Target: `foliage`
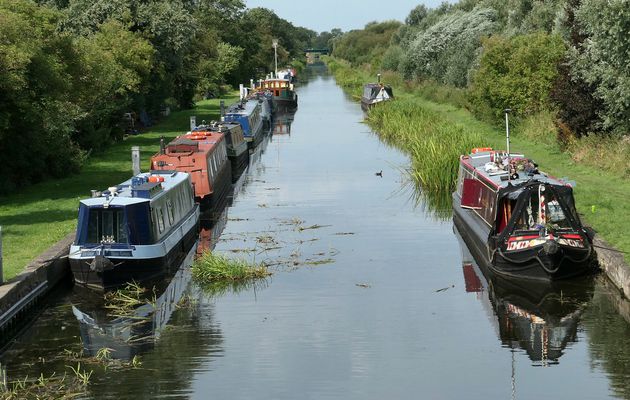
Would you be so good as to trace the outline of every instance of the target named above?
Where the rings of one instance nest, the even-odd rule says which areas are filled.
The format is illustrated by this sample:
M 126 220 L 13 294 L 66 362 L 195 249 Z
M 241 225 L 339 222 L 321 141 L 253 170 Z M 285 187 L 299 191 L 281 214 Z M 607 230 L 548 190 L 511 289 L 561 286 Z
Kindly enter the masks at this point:
M 630 9 L 625 1 L 583 0 L 575 15 L 581 33 L 588 38 L 584 41 L 574 46 L 571 50 L 572 65 L 575 75 L 581 78 L 587 84 L 596 86 L 595 97 L 603 101 L 603 109 L 599 111 L 601 120 L 604 128 L 620 134 L 628 134 L 630 130 L 630 66 L 628 62 L 628 56 L 630 52 Z
M 469 152 L 471 148 L 483 146 L 486 142 L 481 135 L 460 124 L 454 124 L 446 121 L 438 115 L 424 108 L 412 99 L 397 99 L 374 108 L 368 115 L 367 122 L 387 142 L 405 149 L 410 153 L 412 161 L 411 176 L 416 183 L 426 192 L 439 193 L 451 193 L 454 189 L 458 171 L 458 160 L 460 155 Z
M 549 107 L 549 92 L 555 79 L 558 74 L 557 65 L 565 54 L 565 46 L 559 36 L 541 33 L 517 36 L 508 39 L 497 36 L 484 40 L 484 52 L 481 58 L 479 68 L 475 73 L 470 93 L 474 111 L 479 115 L 498 121 L 502 117 L 504 108 L 511 108 L 516 116 L 526 116 Z
M 481 39 L 495 31 L 494 21 L 496 16 L 494 10 L 486 8 L 476 8 L 469 12 L 457 11 L 447 15 L 427 29 L 418 33 L 410 44 L 401 63 L 401 70 L 407 78 L 433 79 L 440 82 L 460 87 L 466 86 L 468 73 L 476 60 Z
M 333 55 L 349 61 L 352 65 L 371 64 L 376 67 L 379 66 L 383 55 L 387 49 L 391 39 L 401 25 L 399 21 L 386 21 L 381 23 L 372 22 L 367 24 L 363 30 L 353 30 L 346 33 L 334 41 L 334 48 Z
M 0 151 L 2 164 L 12 166 L 0 178 L 0 195 L 27 184 L 78 172 L 88 154 L 95 154 L 123 137 L 131 116 L 135 128 L 149 127 L 165 107 L 192 108 L 194 99 L 217 93 L 227 84 L 234 85 L 265 74 L 273 64 L 272 37 L 280 39 L 279 59 L 285 64 L 300 59 L 301 52 L 316 35 L 313 31 L 295 26 L 266 9 L 246 10 L 243 0 L 183 0 L 175 2 L 164 0 L 0 0 Z

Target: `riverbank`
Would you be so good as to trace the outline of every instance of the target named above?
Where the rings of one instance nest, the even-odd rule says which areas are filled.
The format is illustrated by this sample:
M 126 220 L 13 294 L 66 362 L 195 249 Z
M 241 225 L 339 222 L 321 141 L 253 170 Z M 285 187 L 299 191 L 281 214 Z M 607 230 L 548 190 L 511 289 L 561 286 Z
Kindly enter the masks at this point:
M 105 151 L 91 157 L 80 173 L 63 179 L 51 180 L 30 186 L 22 191 L 8 196 L 0 197 L 0 224 L 3 228 L 4 279 L 8 280 L 20 273 L 29 262 L 69 234 L 75 230 L 78 202 L 82 198 L 89 197 L 91 189 L 101 189 L 128 179 L 132 173 L 131 154 L 131 146 L 140 146 L 142 170 L 148 168 L 150 156 L 159 150 L 159 139 L 164 135 L 166 142 L 189 129 L 189 116 L 195 115 L 198 122 L 220 119 L 219 99 L 200 101 L 194 109 L 174 112 L 147 131 L 113 144 Z M 226 99 L 226 104 L 233 102 L 236 98 L 231 96 Z
M 440 169 L 427 176 L 425 166 L 446 164 L 456 166 L 458 155 L 470 150 L 459 148 L 473 142 L 477 146 L 488 146 L 496 148 L 505 148 L 505 130 L 478 120 L 467 110 L 456 105 L 435 102 L 419 96 L 415 87 L 403 82 L 398 75 L 384 74 L 385 82 L 394 84 L 395 101 L 373 110 L 366 120 L 371 127 L 387 140 L 410 154 L 412 167 L 411 176 L 417 184 L 422 185 L 425 180 L 444 182 L 438 190 L 448 192 L 453 191 L 457 172 L 456 168 Z M 522 152 L 537 162 L 542 170 L 556 176 L 566 177 L 577 182 L 575 193 L 576 205 L 585 223 L 593 227 L 601 238 L 624 255 L 626 266 L 630 261 L 630 238 L 627 234 L 628 217 L 630 213 L 630 200 L 627 195 L 630 191 L 630 181 L 619 173 L 601 168 L 595 163 L 577 162 L 553 140 L 533 140 L 523 132 L 536 129 L 532 120 L 526 120 L 511 129 L 511 147 L 513 152 Z M 363 83 L 374 80 L 366 71 L 358 70 L 329 59 L 329 64 L 339 84 L 355 98 L 359 99 Z M 439 131 L 451 133 L 442 140 L 428 146 L 424 146 L 426 130 L 420 126 L 427 119 L 438 125 Z M 457 152 L 441 150 L 456 147 Z

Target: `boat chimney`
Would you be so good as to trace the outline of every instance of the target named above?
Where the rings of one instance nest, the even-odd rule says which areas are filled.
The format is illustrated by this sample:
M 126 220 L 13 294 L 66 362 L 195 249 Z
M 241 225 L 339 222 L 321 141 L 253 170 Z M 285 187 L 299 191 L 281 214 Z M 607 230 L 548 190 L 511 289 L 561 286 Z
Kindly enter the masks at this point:
M 506 134 L 507 154 L 508 163 L 508 167 L 509 169 L 510 161 L 510 147 L 509 126 L 509 114 L 511 111 L 511 109 L 507 108 L 503 110 L 505 114 Z
M 165 154 L 165 144 L 164 137 L 163 135 L 160 139 L 160 154 Z
M 379 72 L 377 75 L 377 83 L 379 83 L 380 85 L 381 79 L 381 75 Z
M 250 79 L 250 87 L 252 91 L 255 89 L 254 83 L 254 79 Z
M 140 173 L 140 147 L 138 146 L 132 146 L 131 150 L 132 166 L 132 172 L 134 176 Z
M 224 121 L 225 113 L 225 104 L 224 100 L 221 100 L 220 103 L 220 116 L 221 121 Z
M 193 131 L 196 127 L 196 116 L 190 116 L 190 130 Z
M 239 84 L 239 91 L 240 95 L 240 99 L 242 102 L 245 96 L 244 95 L 244 86 L 243 84 Z

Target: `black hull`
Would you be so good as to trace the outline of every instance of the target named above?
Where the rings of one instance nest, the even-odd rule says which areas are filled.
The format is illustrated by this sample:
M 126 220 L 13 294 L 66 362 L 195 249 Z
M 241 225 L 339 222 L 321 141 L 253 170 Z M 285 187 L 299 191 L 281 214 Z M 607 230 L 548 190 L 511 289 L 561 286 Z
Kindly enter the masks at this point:
M 252 137 L 253 136 L 245 136 L 246 142 L 247 140 L 248 149 L 253 149 L 259 145 L 262 141 L 263 137 L 264 137 L 262 128 Z
M 590 250 L 578 250 L 574 253 L 561 246 L 555 254 L 550 255 L 545 253 L 540 246 L 517 252 L 510 252 L 508 256 L 504 255 L 498 250 L 488 248 L 487 241 L 490 230 L 473 212 L 459 206 L 461 200 L 457 193 L 453 193 L 453 219 L 455 225 L 474 257 L 496 274 L 511 278 L 527 279 L 541 281 L 561 280 L 593 273 L 595 271 L 593 257 L 590 256 Z
M 275 98 L 273 99 L 274 109 L 277 112 L 288 112 L 296 110 L 298 108 L 298 104 L 297 95 L 295 95 L 295 99 L 285 99 Z
M 232 184 L 236 182 L 245 170 L 249 164 L 249 151 L 245 149 L 240 155 L 234 156 L 230 156 L 228 157 L 230 161 L 231 167 Z
M 173 268 L 178 268 L 197 240 L 198 232 L 198 223 L 164 256 L 160 257 L 143 259 L 129 259 L 110 257 L 113 268 L 98 272 L 91 269 L 90 264 L 91 260 L 70 259 L 70 265 L 75 284 L 96 290 L 103 291 L 118 287 L 133 281 L 140 283 L 156 280 L 171 272 Z
M 224 204 L 226 199 L 230 192 L 232 180 L 232 176 L 231 163 L 226 162 L 221 169 L 212 183 L 213 193 L 205 198 L 200 203 L 200 210 L 202 213 L 213 212 L 219 205 Z

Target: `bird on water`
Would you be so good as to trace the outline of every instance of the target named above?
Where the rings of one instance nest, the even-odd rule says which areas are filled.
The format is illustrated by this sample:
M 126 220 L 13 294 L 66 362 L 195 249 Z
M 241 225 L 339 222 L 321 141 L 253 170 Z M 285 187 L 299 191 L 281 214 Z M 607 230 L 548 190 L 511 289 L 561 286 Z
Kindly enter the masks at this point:
M 380 171 L 375 173 L 375 175 L 380 177 L 384 176 L 382 174 L 382 170 Z

